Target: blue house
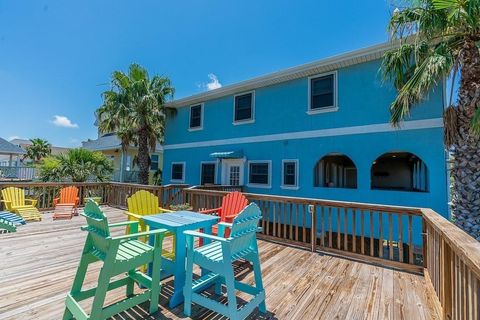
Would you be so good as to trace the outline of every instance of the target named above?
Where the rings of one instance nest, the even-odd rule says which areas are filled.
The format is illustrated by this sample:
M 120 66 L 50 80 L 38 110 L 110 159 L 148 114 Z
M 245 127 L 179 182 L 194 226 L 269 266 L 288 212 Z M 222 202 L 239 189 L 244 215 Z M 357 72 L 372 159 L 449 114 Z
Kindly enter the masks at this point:
M 174 101 L 169 106 L 177 109 L 176 115 L 168 116 L 164 149 L 164 183 L 211 184 L 242 185 L 246 192 L 420 207 L 429 207 L 446 216 L 448 212 L 447 160 L 443 145 L 443 129 L 442 112 L 445 105 L 444 83 L 439 85 L 399 128 L 391 127 L 389 106 L 397 94 L 392 85 L 383 83 L 379 71 L 382 55 L 392 45 L 382 44 L 288 69 Z

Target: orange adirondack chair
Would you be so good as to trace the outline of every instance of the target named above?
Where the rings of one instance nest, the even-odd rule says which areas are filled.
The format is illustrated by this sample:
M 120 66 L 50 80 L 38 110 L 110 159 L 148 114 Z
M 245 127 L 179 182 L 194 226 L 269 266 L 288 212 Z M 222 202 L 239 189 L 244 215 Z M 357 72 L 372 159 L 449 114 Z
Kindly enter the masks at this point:
M 53 202 L 55 208 L 58 205 L 69 205 L 73 206 L 72 212 L 74 215 L 78 215 L 78 210 L 77 210 L 79 203 L 79 195 L 78 197 L 79 192 L 78 188 L 74 186 L 71 186 L 63 188 L 60 191 L 60 195 L 59 197 L 54 199 Z
M 220 218 L 220 222 L 232 223 L 234 218 L 248 205 L 248 201 L 246 198 L 241 192 L 236 191 L 230 193 L 223 197 L 222 202 L 222 206 L 218 208 L 200 211 L 200 213 L 207 214 L 217 214 Z M 212 234 L 217 236 L 218 232 L 218 225 L 214 225 L 212 228 Z M 230 229 L 226 228 L 224 237 L 228 237 L 230 234 Z M 202 239 L 200 239 L 200 245 L 202 245 Z

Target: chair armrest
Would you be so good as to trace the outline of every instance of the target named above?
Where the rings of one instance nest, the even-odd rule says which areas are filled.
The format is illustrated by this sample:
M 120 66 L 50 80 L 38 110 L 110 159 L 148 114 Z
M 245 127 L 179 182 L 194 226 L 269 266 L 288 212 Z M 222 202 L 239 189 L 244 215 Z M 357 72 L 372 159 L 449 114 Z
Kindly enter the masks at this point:
M 5 209 L 8 210 L 12 210 L 12 203 L 11 201 L 3 200 L 4 199 L 0 200 L 2 202 L 5 204 Z
M 171 210 L 163 208 L 159 208 L 160 210 L 160 212 L 167 213 L 172 213 L 176 211 L 172 210 Z
M 53 200 L 53 204 L 55 207 L 58 203 L 60 199 L 61 198 L 54 198 Z
M 31 202 L 29 203 L 33 206 L 36 206 L 37 200 L 35 199 L 25 199 L 25 202 Z
M 228 228 L 230 228 L 234 225 L 231 223 L 223 222 L 219 222 L 221 223 L 218 223 L 218 236 L 223 237 L 225 237 L 225 230 Z
M 112 240 L 116 241 L 129 239 L 142 237 L 155 235 L 159 234 L 164 234 L 168 231 L 165 229 L 156 229 L 154 230 L 137 233 L 124 235 L 122 236 L 113 237 Z
M 219 212 L 221 211 L 221 207 L 219 208 L 211 209 L 203 210 L 199 211 L 199 213 L 206 214 L 210 214 L 214 213 Z
M 188 230 L 183 232 L 187 237 L 195 237 L 208 239 L 216 241 L 227 242 L 227 238 L 226 240 L 225 238 L 212 235 L 199 232 L 195 231 Z
M 76 197 L 75 201 L 75 205 L 77 205 L 78 206 L 80 202 L 80 198 L 78 197 Z
M 124 215 L 125 213 L 126 215 L 137 219 L 140 220 L 144 217 L 143 216 L 129 212 L 130 211 L 124 211 Z
M 113 227 L 119 227 L 131 225 L 138 225 L 139 222 L 137 221 L 124 221 L 126 222 L 122 222 L 110 224 L 108 225 L 110 228 Z
M 231 215 L 227 215 L 226 214 L 225 219 L 234 219 L 237 215 L 238 217 L 238 214 L 235 214 Z

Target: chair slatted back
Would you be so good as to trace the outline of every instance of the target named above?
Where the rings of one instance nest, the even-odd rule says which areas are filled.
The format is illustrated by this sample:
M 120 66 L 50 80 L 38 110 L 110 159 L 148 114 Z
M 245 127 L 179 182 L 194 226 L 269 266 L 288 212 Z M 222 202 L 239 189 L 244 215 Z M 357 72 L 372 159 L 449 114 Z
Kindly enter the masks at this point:
M 244 195 L 240 192 L 236 191 L 230 193 L 223 197 L 222 202 L 222 207 L 220 219 L 221 222 L 231 222 L 225 217 L 228 216 L 237 214 L 240 212 L 248 205 L 248 201 Z
M 251 249 L 256 247 L 256 238 L 257 228 L 260 220 L 262 216 L 261 211 L 257 204 L 252 203 L 247 206 L 235 217 L 231 230 L 230 238 L 232 238 L 231 242 L 231 246 L 232 254 L 235 254 L 239 252 L 247 249 Z
M 149 192 L 144 190 L 140 190 L 135 193 L 127 199 L 128 211 L 135 214 L 142 215 L 146 215 L 157 214 L 161 212 L 159 206 L 159 202 L 158 197 L 153 194 Z
M 69 187 L 62 188 L 60 191 L 60 203 L 75 203 L 77 199 L 79 191 L 77 187 L 73 186 L 69 186 Z
M 87 220 L 87 226 L 86 231 L 88 231 L 91 238 L 92 243 L 93 247 L 91 251 L 99 251 L 100 254 L 105 255 L 108 250 L 109 246 L 109 242 L 110 232 L 108 224 L 108 219 L 96 203 L 92 200 L 88 200 L 85 206 L 84 211 L 82 214 Z M 93 252 L 97 255 L 99 254 Z
M 12 206 L 16 207 L 17 206 L 24 206 L 25 204 L 25 195 L 24 190 L 19 188 L 13 187 L 7 187 L 9 188 L 2 189 L 2 196 L 4 200 L 9 201 L 10 201 Z

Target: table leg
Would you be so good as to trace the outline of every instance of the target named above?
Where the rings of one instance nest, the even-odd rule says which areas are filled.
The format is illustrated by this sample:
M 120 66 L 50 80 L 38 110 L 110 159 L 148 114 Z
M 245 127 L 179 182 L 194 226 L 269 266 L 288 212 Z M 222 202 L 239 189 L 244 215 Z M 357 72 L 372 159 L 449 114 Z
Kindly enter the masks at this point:
M 170 300 L 169 305 L 170 308 L 173 308 L 183 303 L 184 299 L 183 292 L 183 288 L 185 284 L 186 270 L 185 266 L 186 246 L 186 240 L 182 230 L 176 233 L 175 259 L 174 278 L 174 292 Z

